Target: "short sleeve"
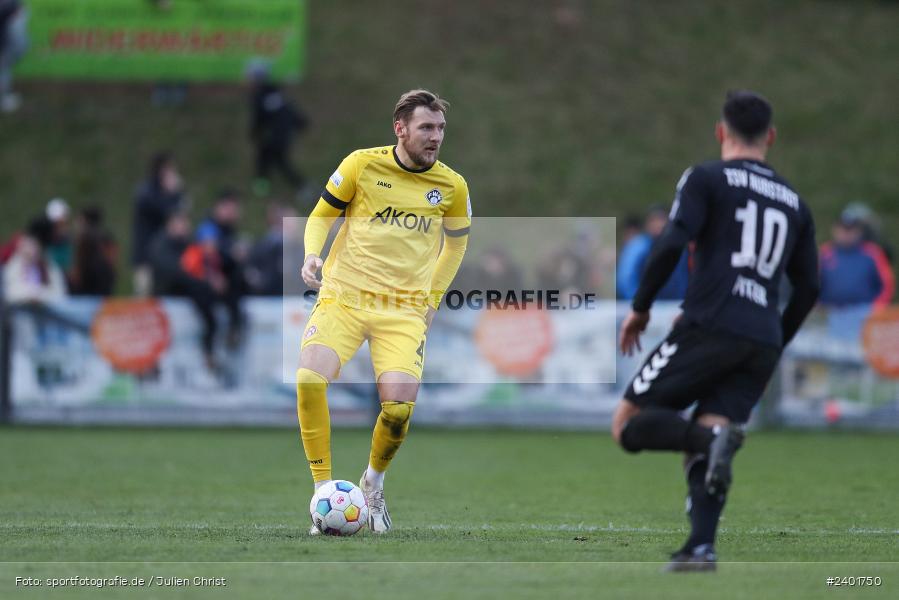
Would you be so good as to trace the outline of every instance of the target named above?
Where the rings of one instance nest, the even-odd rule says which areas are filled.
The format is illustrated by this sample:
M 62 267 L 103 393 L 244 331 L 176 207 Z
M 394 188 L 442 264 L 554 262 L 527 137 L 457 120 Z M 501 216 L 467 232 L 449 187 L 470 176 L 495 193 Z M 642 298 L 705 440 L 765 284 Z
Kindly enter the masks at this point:
M 710 192 L 706 172 L 698 167 L 690 167 L 683 173 L 676 187 L 676 192 L 670 215 L 670 221 L 680 225 L 692 238 L 698 235 L 706 221 L 710 198 Z
M 465 180 L 460 177 L 453 194 L 452 201 L 444 213 L 443 224 L 444 230 L 448 236 L 461 236 L 469 233 L 472 213 L 469 189 Z
M 355 195 L 358 172 L 359 159 L 354 153 L 345 158 L 331 176 L 330 176 L 322 193 L 322 198 L 335 208 L 344 210 L 352 200 Z

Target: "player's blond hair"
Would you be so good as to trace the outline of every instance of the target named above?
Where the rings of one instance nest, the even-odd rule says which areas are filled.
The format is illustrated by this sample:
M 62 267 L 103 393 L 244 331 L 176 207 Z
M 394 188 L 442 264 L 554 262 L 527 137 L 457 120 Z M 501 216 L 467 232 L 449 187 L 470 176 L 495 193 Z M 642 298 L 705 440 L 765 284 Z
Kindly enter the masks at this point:
M 414 111 L 418 106 L 423 106 L 431 110 L 438 111 L 445 114 L 450 104 L 445 100 L 439 97 L 436 93 L 423 89 L 413 89 L 401 95 L 394 109 L 394 122 L 398 121 L 407 122 Z

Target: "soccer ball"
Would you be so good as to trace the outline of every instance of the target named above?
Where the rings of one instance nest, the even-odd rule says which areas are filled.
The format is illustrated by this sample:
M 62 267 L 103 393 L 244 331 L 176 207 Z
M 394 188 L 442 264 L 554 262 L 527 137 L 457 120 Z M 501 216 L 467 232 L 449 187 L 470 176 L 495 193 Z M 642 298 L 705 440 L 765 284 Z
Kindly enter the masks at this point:
M 364 494 L 359 487 L 348 481 L 342 480 L 335 480 L 327 483 L 318 488 L 310 501 L 310 513 L 313 524 L 324 534 L 339 536 L 349 536 L 355 534 L 368 523 L 369 511 Z

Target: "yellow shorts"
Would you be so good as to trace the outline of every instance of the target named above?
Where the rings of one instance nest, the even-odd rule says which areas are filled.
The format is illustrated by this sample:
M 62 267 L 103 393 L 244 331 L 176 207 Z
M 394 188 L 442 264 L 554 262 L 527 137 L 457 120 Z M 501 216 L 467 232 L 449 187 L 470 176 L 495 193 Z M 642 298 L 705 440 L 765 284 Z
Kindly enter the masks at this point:
M 350 360 L 364 341 L 368 340 L 376 382 L 382 373 L 394 371 L 408 373 L 420 381 L 422 374 L 426 336 L 426 326 L 424 317 L 413 313 L 385 312 L 374 312 L 348 307 L 334 300 L 320 300 L 314 307 L 304 330 L 301 348 L 316 344 L 327 346 L 335 351 L 339 358 L 342 367 Z

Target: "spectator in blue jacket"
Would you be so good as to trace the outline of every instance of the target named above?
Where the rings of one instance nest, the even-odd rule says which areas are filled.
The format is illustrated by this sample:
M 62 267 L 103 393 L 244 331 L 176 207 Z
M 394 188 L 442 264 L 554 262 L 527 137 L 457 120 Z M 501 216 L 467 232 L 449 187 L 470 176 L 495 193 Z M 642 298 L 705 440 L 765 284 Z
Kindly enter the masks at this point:
M 888 305 L 892 298 L 895 286 L 894 277 L 885 254 L 878 245 L 864 239 L 864 224 L 848 211 L 844 211 L 840 219 L 834 226 L 832 232 L 832 241 L 823 244 L 820 251 L 821 263 L 821 292 L 820 301 L 825 306 L 838 308 L 861 305 L 872 306 L 876 308 Z
M 887 306 L 892 298 L 895 286 L 894 277 L 885 253 L 879 245 L 865 240 L 864 224 L 853 211 L 845 210 L 832 230 L 832 240 L 822 245 L 820 252 L 821 286 L 820 303 L 828 309 L 828 324 L 832 335 L 846 339 L 858 339 L 864 321 L 873 309 Z
M 617 268 L 616 285 L 618 299 L 631 300 L 638 289 L 647 258 L 655 241 L 662 232 L 668 221 L 668 212 L 662 207 L 657 205 L 650 208 L 644 222 L 643 232 L 633 237 L 625 243 L 620 252 Z M 685 295 L 689 278 L 688 253 L 685 249 L 675 270 L 656 297 L 661 300 L 682 300 Z

